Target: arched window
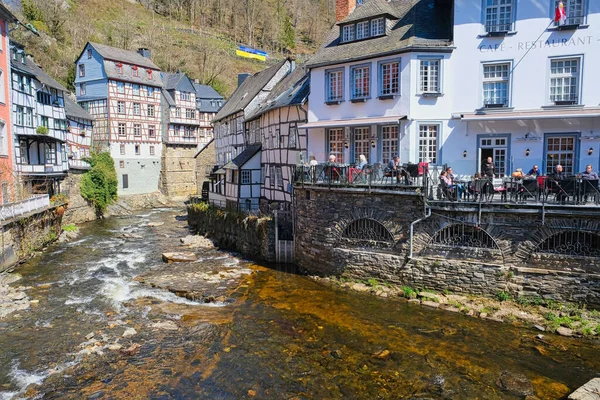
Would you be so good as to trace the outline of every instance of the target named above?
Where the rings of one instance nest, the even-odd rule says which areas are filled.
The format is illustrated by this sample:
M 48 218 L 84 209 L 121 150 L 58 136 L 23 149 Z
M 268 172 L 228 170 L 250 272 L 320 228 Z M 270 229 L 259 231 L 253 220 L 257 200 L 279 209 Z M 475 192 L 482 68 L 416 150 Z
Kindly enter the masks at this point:
M 358 241 L 361 245 L 371 247 L 380 247 L 383 245 L 387 246 L 393 244 L 394 240 L 393 236 L 386 227 L 376 220 L 368 218 L 361 218 L 353 221 L 344 230 L 342 237 L 354 241 Z
M 499 249 L 499 247 L 493 238 L 484 230 L 477 226 L 464 224 L 454 224 L 446 227 L 436 233 L 431 240 L 429 244 L 456 247 L 467 247 L 476 248 Z
M 543 253 L 550 254 L 567 255 L 585 257 L 600 257 L 600 235 L 595 233 L 578 231 L 564 231 L 551 236 L 539 244 L 534 253 Z

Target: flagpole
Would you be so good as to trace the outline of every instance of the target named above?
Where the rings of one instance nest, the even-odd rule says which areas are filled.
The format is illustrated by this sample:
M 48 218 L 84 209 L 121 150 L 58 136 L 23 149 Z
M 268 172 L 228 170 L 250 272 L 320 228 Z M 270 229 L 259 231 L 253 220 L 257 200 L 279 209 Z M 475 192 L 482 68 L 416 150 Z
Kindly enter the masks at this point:
M 516 68 L 520 63 L 527 55 L 533 48 L 533 46 L 526 51 L 526 53 L 518 60 L 520 61 L 516 62 L 511 71 L 511 75 L 513 73 Z M 552 20 L 550 23 L 543 31 L 533 43 L 537 43 L 544 34 L 550 27 L 556 21 Z

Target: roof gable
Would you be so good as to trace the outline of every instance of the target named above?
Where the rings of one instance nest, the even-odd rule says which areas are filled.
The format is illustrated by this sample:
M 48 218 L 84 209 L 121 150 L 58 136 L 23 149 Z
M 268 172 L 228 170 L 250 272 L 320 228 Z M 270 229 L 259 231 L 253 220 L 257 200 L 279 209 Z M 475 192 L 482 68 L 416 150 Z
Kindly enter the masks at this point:
M 257 154 L 261 149 L 261 144 L 253 144 L 255 145 L 250 145 L 245 148 L 242 152 L 231 161 L 222 168 L 226 169 L 236 169 L 241 168 Z
M 452 38 L 452 7 L 444 3 L 436 3 L 430 8 L 431 0 L 370 0 L 359 7 L 340 23 L 342 25 L 370 18 L 374 18 L 385 14 L 391 16 L 388 23 L 387 35 L 344 43 L 340 43 L 340 27 L 335 25 L 324 42 L 323 47 L 306 63 L 309 68 L 367 59 L 384 55 L 401 53 L 405 51 L 429 49 L 444 50 L 451 50 Z
M 92 42 L 89 42 L 84 48 L 84 52 L 88 45 L 91 45 L 105 60 L 118 61 L 129 64 L 152 69 L 157 70 L 161 69 L 149 59 L 135 52 L 114 47 Z M 84 54 L 82 53 L 78 59 Z
M 196 91 L 194 86 L 189 78 L 186 74 L 181 72 L 175 73 L 162 73 L 163 77 L 164 85 L 165 90 L 175 90 L 184 92 L 195 93 Z

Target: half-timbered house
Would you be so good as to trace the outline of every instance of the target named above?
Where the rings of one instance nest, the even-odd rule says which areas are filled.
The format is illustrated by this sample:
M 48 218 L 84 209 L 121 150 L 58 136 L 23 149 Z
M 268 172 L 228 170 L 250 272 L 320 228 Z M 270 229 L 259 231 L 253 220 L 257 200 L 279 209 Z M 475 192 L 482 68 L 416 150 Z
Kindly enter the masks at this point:
M 25 189 L 25 194 L 32 193 L 47 193 L 51 195 L 60 192 L 60 183 L 66 176 L 68 165 L 65 145 L 67 129 L 64 100 L 66 89 L 47 74 L 28 57 L 23 47 L 17 43 L 11 42 L 11 55 L 12 89 L 11 93 L 13 110 L 13 128 L 15 147 L 15 168 Z
M 275 207 L 281 209 L 290 209 L 292 202 L 292 185 L 294 177 L 294 172 L 298 164 L 307 162 L 307 138 L 304 130 L 298 130 L 298 125 L 307 123 L 307 100 L 309 92 L 309 76 L 306 69 L 302 66 L 297 68 L 277 84 L 271 93 L 254 113 L 248 117 L 247 128 L 251 137 L 260 137 L 262 146 L 261 155 L 261 163 L 263 183 L 261 187 L 260 208 L 266 212 Z
M 215 91 L 211 86 L 198 84 L 200 83 L 195 82 L 194 86 L 196 90 L 196 108 L 198 112 L 198 118 L 200 125 L 199 130 L 198 145 L 201 149 L 213 139 L 213 130 L 212 121 L 223 105 L 224 101 L 222 96 Z
M 83 159 L 90 156 L 91 142 L 93 127 L 93 117 L 68 96 L 65 96 L 65 109 L 67 121 L 67 144 L 68 164 L 70 170 L 86 170 L 90 168 L 90 164 Z
M 95 118 L 94 135 L 94 150 L 109 150 L 114 160 L 119 180 L 119 194 L 139 194 L 157 191 L 161 165 L 161 90 L 163 83 L 159 68 L 150 59 L 150 50 L 141 48 L 138 53 L 91 42 L 86 44 L 76 63 L 76 76 L 75 83 L 78 103 Z
M 161 165 L 160 190 L 167 196 L 184 196 L 196 194 L 195 169 L 195 161 L 194 157 L 198 149 L 200 138 L 200 122 L 197 108 L 196 89 L 192 80 L 184 73 L 162 73 L 164 85 L 162 92 L 163 104 L 162 108 L 163 118 L 163 145 Z

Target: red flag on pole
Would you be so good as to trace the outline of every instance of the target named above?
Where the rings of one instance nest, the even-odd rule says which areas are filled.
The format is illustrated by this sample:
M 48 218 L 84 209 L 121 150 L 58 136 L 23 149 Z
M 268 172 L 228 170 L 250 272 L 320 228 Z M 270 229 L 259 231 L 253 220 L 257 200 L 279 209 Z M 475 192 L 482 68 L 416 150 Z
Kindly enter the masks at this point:
M 566 22 L 566 14 L 564 6 L 562 1 L 560 1 L 557 6 L 556 9 L 555 18 L 555 22 L 559 25 L 564 25 Z

